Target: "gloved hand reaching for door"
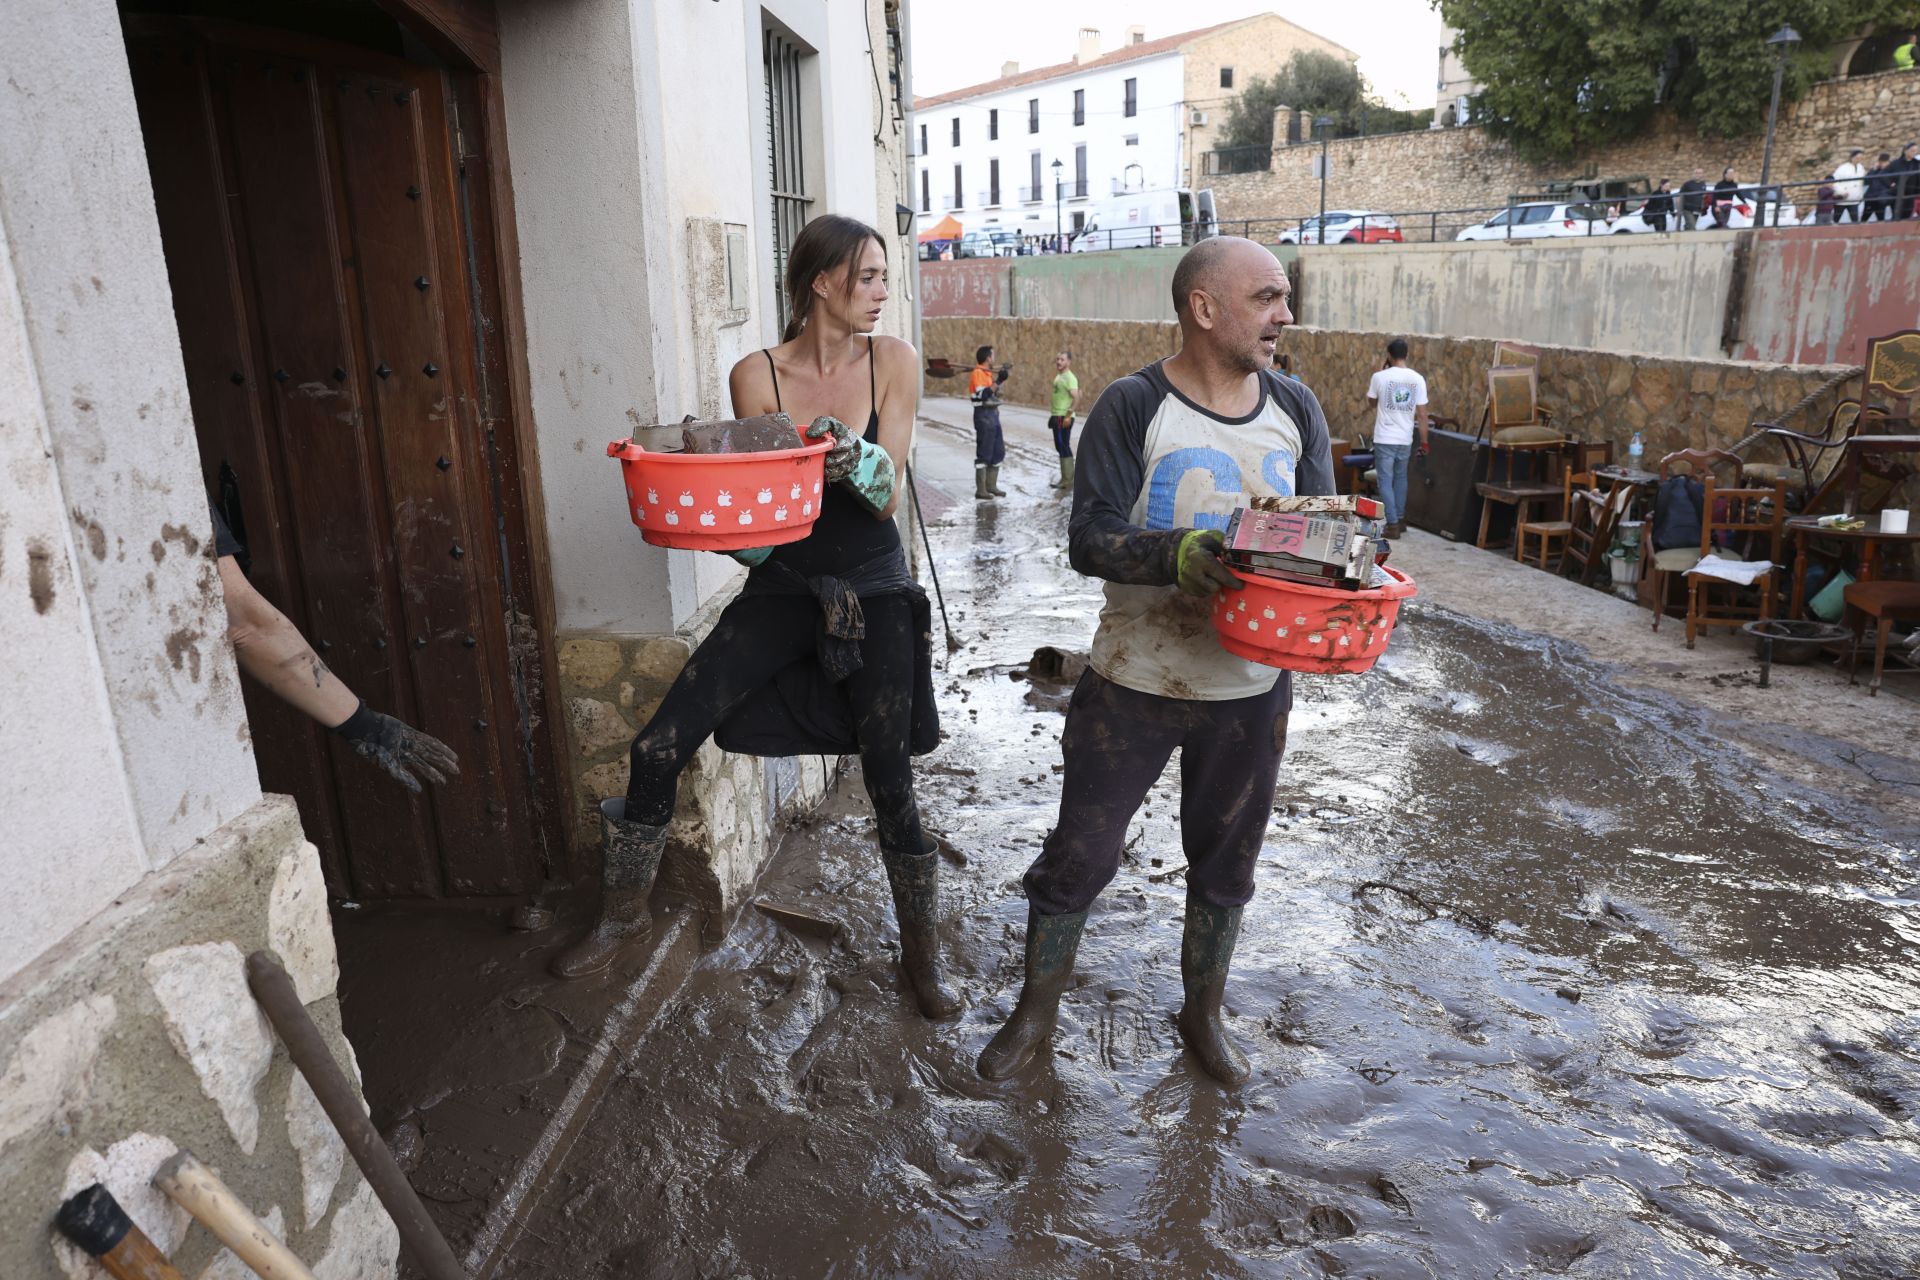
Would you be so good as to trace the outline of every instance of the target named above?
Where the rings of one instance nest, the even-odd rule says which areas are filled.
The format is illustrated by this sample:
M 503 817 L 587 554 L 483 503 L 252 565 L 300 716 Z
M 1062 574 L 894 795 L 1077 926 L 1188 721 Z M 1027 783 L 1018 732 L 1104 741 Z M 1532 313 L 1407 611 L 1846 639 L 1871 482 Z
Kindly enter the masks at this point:
M 829 483 L 844 483 L 848 489 L 876 514 L 885 510 L 892 498 L 896 482 L 895 469 L 891 458 L 884 448 L 857 435 L 845 423 L 824 414 L 807 427 L 803 434 L 807 439 L 816 441 L 830 436 L 833 444 L 825 458 L 825 480 Z

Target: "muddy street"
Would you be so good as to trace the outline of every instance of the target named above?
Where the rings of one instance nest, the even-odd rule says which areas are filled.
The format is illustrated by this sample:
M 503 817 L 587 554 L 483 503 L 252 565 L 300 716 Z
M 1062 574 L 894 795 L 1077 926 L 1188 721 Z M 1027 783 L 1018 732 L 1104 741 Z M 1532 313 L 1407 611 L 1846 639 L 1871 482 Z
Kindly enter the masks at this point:
M 1910 788 L 1888 787 L 1883 807 L 1807 788 L 1747 755 L 1703 708 L 1621 683 L 1570 644 L 1479 620 L 1459 600 L 1417 599 L 1371 675 L 1299 678 L 1285 767 L 1226 999 L 1255 1075 L 1235 1093 L 1200 1073 L 1175 1034 L 1183 883 L 1174 774 L 1164 777 L 1132 827 L 1125 868 L 1094 909 L 1052 1056 L 1003 1086 L 981 1081 L 972 1063 L 1017 996 L 1026 908 L 1018 880 L 1055 818 L 1065 685 L 1034 678 L 1027 661 L 1041 645 L 1084 651 L 1098 614 L 1098 587 L 1066 565 L 1066 511 L 1038 420 L 1010 412 L 1005 501 L 975 504 L 963 411 L 931 404 L 918 471 L 957 651 L 937 674 L 946 744 L 917 763 L 922 810 L 955 849 L 943 872 L 944 945 L 968 1008 L 955 1022 L 923 1022 L 898 974 L 891 909 L 856 768 L 817 818 L 788 837 L 757 895 L 790 915 L 749 908 L 623 1063 L 498 1273 L 516 1277 L 1693 1276 L 1766 1275 L 1881 1280 L 1920 1272 L 1920 867 Z

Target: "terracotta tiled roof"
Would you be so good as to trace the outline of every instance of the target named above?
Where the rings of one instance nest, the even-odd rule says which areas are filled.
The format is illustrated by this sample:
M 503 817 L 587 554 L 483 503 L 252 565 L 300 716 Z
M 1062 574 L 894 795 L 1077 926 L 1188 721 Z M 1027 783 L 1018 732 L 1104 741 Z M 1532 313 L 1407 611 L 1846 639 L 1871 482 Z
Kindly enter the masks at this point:
M 1018 73 L 991 81 L 933 96 L 914 99 L 914 110 L 921 110 L 982 95 L 1003 91 L 1083 71 L 1100 69 L 1126 62 L 1175 51 L 1183 44 L 1198 37 L 1255 20 L 1262 15 L 1255 15 L 1136 44 L 1127 45 L 1085 63 L 1065 62 Z

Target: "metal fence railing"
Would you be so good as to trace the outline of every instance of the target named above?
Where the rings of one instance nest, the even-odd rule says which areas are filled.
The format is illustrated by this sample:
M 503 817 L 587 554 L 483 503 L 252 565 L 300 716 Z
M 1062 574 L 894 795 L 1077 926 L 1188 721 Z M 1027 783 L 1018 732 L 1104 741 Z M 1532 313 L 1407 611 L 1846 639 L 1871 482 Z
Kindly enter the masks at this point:
M 1182 223 L 1093 227 L 1055 237 L 1051 232 L 1023 237 L 1021 250 L 1042 253 L 1100 251 L 1188 244 L 1213 233 L 1237 234 L 1269 244 L 1381 244 L 1448 242 L 1458 240 L 1526 241 L 1547 239 L 1686 234 L 1698 230 L 1796 227 L 1862 220 L 1911 220 L 1920 227 L 1920 175 L 1909 175 L 1904 189 L 1896 186 L 1891 195 L 1868 195 L 1859 202 L 1820 199 L 1820 192 L 1831 180 L 1745 185 L 1725 194 L 1709 190 L 1691 199 L 1673 191 L 1671 212 L 1649 214 L 1646 194 L 1603 202 L 1578 199 L 1420 210 L 1328 210 L 1323 233 L 1319 213 L 1220 220 L 1214 224 Z

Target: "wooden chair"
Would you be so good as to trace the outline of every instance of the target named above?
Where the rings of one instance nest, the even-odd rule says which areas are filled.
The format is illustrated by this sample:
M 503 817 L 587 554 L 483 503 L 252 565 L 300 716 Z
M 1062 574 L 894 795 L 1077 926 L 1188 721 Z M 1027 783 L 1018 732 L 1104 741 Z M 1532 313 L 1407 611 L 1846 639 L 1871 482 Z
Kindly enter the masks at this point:
M 1844 587 L 1845 623 L 1851 627 L 1853 634 L 1849 663 L 1849 684 L 1857 684 L 1857 660 L 1866 620 L 1871 617 L 1876 623 L 1875 657 L 1868 695 L 1876 696 L 1882 680 L 1888 641 L 1892 622 L 1920 623 L 1920 583 L 1884 580 L 1868 582 L 1856 582 Z
M 1572 530 L 1571 518 L 1576 497 L 1576 485 L 1583 491 L 1594 483 L 1591 473 L 1576 474 L 1570 466 L 1564 470 L 1560 519 L 1539 521 L 1530 520 L 1518 525 L 1516 535 L 1516 560 L 1526 562 L 1529 538 L 1539 539 L 1538 568 L 1547 569 L 1547 558 L 1558 548 L 1561 563 L 1555 568 L 1564 569 L 1566 546 Z
M 1913 401 L 1920 393 L 1920 330 L 1906 330 L 1870 340 L 1862 398 L 1845 398 L 1836 403 L 1819 434 L 1797 432 L 1775 422 L 1759 421 L 1753 425 L 1781 445 L 1787 461 L 1781 464 L 1747 463 L 1749 479 L 1780 478 L 1808 497 L 1802 510 L 1818 514 L 1841 468 L 1829 464 L 1821 483 L 1815 477 L 1833 449 L 1842 449 L 1859 433 L 1913 432 Z
M 1578 567 L 1581 585 L 1591 585 L 1611 546 L 1616 527 L 1632 499 L 1632 490 L 1624 487 L 1615 489 L 1610 499 L 1598 491 L 1590 473 L 1582 477 L 1586 485 L 1572 490 L 1568 515 L 1569 530 L 1561 564 L 1561 572 Z
M 1496 464 L 1506 459 L 1504 478 L 1509 484 L 1516 480 L 1522 456 L 1561 452 L 1566 442 L 1565 434 L 1554 427 L 1552 411 L 1538 402 L 1538 368 L 1532 364 L 1494 367 L 1488 371 L 1488 398 L 1478 433 L 1486 438 L 1492 450 L 1488 475 L 1492 481 Z
M 1687 573 L 1688 593 L 1685 647 L 1692 649 L 1699 630 L 1712 626 L 1741 626 L 1750 621 L 1772 618 L 1775 583 L 1781 571 L 1780 559 L 1785 513 L 1785 483 L 1777 479 L 1767 488 L 1720 487 L 1710 471 L 1704 482 L 1703 519 L 1698 561 L 1712 554 L 1749 561 L 1766 560 L 1771 566 L 1747 586 L 1724 581 L 1696 571 Z M 1748 592 L 1758 592 L 1757 600 L 1749 598 Z
M 1655 521 L 1649 520 L 1642 558 L 1643 573 L 1650 577 L 1652 590 L 1653 630 L 1657 631 L 1666 607 L 1668 574 L 1683 572 L 1699 560 L 1702 552 L 1691 546 L 1656 550 L 1651 543 Z M 1737 485 L 1744 481 L 1743 461 L 1728 450 L 1715 449 L 1703 450 L 1686 449 L 1670 453 L 1661 459 L 1658 470 L 1661 485 L 1674 475 L 1682 473 L 1710 477 L 1716 468 L 1730 469 L 1732 482 Z M 1655 514 L 1657 519 L 1659 497 L 1656 489 Z

